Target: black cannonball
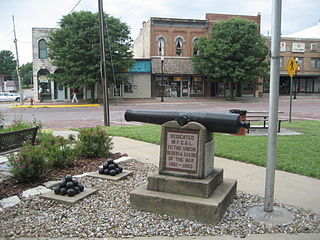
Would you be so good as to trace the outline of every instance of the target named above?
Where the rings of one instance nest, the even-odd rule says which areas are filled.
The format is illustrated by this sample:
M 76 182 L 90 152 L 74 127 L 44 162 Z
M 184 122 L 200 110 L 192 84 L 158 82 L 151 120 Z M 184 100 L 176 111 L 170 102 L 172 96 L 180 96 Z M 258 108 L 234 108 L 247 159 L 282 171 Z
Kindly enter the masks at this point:
M 73 181 L 73 177 L 69 175 L 67 176 L 65 176 L 65 180 L 66 182 L 71 181 Z
M 80 192 L 80 188 L 77 186 L 76 186 L 72 189 L 74 189 L 76 195 L 77 194 Z
M 66 187 L 69 189 L 74 187 L 74 183 L 71 181 L 70 181 L 66 183 Z
M 58 187 L 54 188 L 55 195 L 56 194 L 60 194 L 60 189 L 61 188 Z
M 102 168 L 101 169 L 100 168 L 98 172 L 100 173 L 98 174 L 104 174 L 104 170 L 106 169 Z
M 79 182 L 78 184 L 78 180 L 73 180 L 74 186 L 78 186 Z
M 80 192 L 83 192 L 84 188 L 85 187 L 81 184 L 78 184 L 78 186 L 80 190 Z
M 113 168 L 111 171 L 110 169 L 110 174 L 111 176 L 115 176 L 116 174 L 116 172 Z
M 108 164 L 104 164 L 103 166 L 103 170 L 104 169 L 108 168 Z
M 67 190 L 67 195 L 71 197 L 75 195 L 75 190 L 72 188 L 71 188 Z
M 119 166 L 118 167 L 120 171 L 120 174 L 123 170 L 123 167 Z
M 107 164 L 113 164 L 115 162 L 111 159 L 110 158 L 107 162 L 109 163 Z
M 66 180 L 65 182 L 64 180 L 60 182 L 59 185 L 61 187 L 65 187 L 66 185 Z
M 63 187 L 64 188 L 60 188 L 60 193 L 61 195 L 65 195 L 67 192 L 67 188 Z
M 116 168 L 114 164 L 109 164 L 109 170 L 115 169 Z
M 120 173 L 120 169 L 117 167 L 116 169 L 115 167 L 116 174 L 119 174 Z
M 103 172 L 103 174 L 109 175 L 110 174 L 110 170 L 108 169 L 104 169 Z
M 114 164 L 116 168 L 118 167 L 118 163 L 114 162 L 113 164 Z

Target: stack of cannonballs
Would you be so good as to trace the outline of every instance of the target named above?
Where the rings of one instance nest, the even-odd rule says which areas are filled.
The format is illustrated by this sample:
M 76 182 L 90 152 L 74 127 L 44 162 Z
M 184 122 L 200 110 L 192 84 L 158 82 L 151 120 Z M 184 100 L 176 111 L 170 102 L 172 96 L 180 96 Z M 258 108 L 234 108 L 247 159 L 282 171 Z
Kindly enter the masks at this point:
M 114 176 L 122 172 L 123 170 L 123 168 L 117 164 L 117 163 L 112 160 L 108 160 L 108 162 L 107 163 L 103 165 L 103 167 L 99 169 L 99 174 L 102 174 Z
M 72 197 L 77 194 L 83 191 L 84 190 L 84 186 L 81 184 L 71 176 L 65 176 L 64 180 L 61 181 L 58 186 L 54 190 L 55 194 L 64 196 L 66 195 Z

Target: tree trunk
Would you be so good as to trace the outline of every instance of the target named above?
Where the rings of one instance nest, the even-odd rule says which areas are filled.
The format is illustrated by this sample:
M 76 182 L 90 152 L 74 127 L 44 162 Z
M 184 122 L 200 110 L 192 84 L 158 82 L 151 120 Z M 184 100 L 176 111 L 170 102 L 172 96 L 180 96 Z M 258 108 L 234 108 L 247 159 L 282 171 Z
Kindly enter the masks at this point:
M 230 88 L 231 101 L 232 100 L 234 100 L 234 89 L 235 83 L 234 82 L 230 82 L 229 86 Z

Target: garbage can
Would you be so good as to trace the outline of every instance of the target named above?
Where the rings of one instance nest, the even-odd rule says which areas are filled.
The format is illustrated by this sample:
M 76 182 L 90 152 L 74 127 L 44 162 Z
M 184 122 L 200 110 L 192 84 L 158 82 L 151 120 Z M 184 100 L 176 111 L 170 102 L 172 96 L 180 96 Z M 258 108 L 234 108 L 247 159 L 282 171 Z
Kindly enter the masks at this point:
M 246 121 L 246 118 L 247 110 L 239 109 L 233 109 L 229 110 L 230 113 L 239 114 L 240 116 L 240 121 Z M 245 135 L 246 133 L 246 129 L 244 128 L 240 128 L 239 134 L 236 135 Z

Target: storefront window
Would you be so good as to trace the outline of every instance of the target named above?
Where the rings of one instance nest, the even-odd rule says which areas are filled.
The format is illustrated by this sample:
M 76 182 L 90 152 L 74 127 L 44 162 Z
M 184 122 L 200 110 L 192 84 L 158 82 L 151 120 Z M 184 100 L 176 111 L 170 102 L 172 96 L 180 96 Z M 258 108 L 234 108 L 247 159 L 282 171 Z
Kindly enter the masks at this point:
M 200 77 L 193 77 L 192 80 L 192 92 L 195 94 L 203 94 L 204 92 L 204 83 L 203 78 L 199 76 Z

